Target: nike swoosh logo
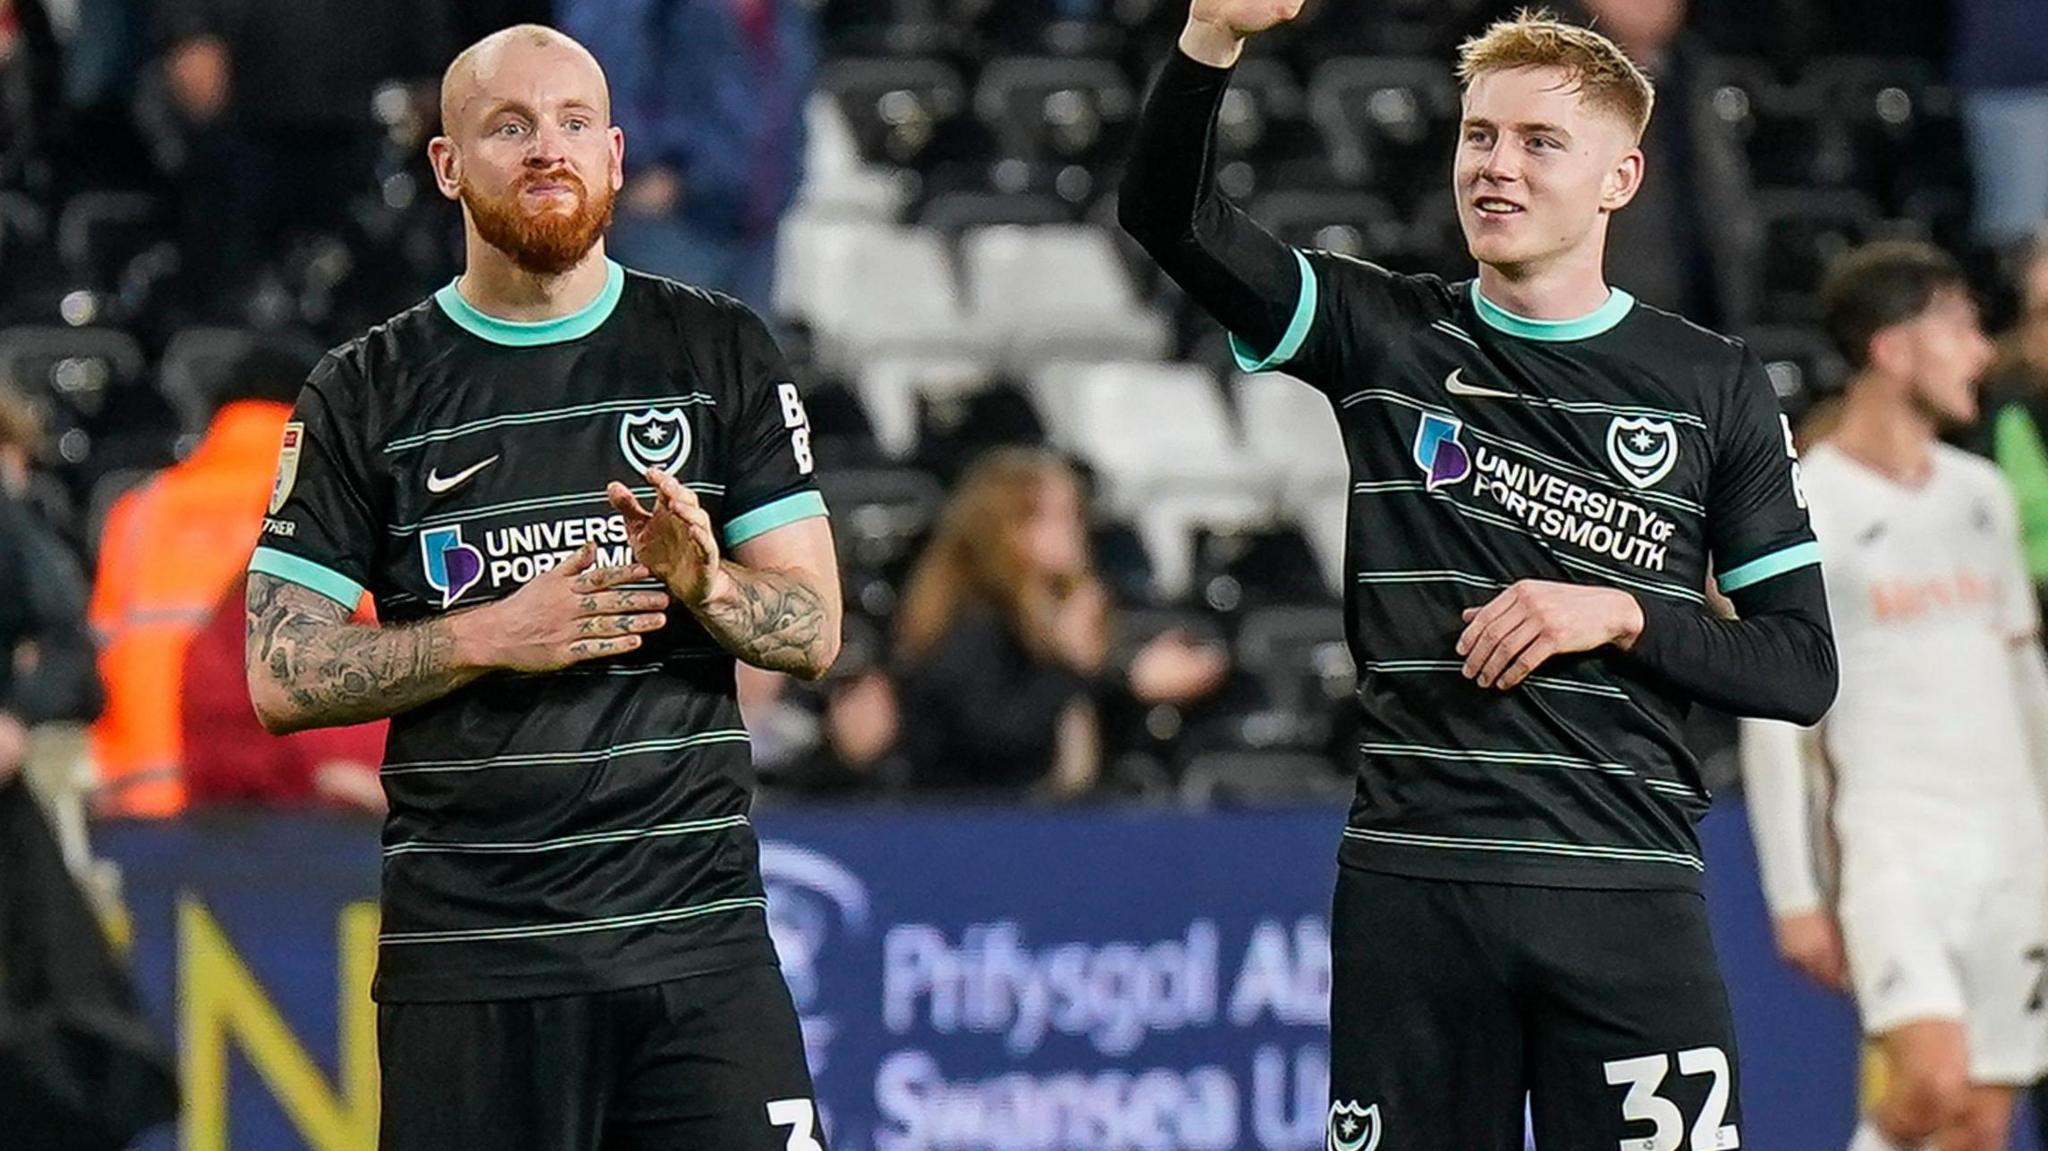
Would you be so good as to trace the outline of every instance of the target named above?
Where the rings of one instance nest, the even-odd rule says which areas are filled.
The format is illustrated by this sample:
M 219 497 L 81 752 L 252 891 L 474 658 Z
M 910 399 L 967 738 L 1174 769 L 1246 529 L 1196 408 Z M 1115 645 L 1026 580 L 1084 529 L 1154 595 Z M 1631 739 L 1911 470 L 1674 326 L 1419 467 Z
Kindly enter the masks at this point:
M 1444 380 L 1444 388 L 1450 395 L 1483 398 L 1519 398 L 1514 393 L 1466 383 L 1461 380 L 1461 369 L 1454 369 Z
M 436 469 L 431 469 L 425 480 L 425 485 L 429 493 L 437 495 L 446 493 L 454 489 L 485 468 L 497 462 L 501 456 L 494 455 L 448 477 L 439 476 Z

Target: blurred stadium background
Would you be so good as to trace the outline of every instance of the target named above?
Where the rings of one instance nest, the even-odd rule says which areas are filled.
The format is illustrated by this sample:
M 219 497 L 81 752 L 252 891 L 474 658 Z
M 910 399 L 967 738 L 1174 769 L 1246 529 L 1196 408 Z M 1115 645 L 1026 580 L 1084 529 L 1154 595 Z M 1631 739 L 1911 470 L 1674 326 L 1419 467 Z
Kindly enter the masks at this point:
M 849 603 L 847 660 L 824 685 L 749 687 L 782 937 L 843 1147 L 1320 1147 L 1316 949 L 1347 775 L 1337 767 L 1353 678 L 1338 607 L 1346 465 L 1323 400 L 1287 379 L 1236 373 L 1223 338 L 1114 228 L 1113 188 L 1144 83 L 1185 19 L 1185 0 L 826 0 L 789 7 L 817 49 L 801 73 L 802 184 L 777 224 L 771 309 L 808 397 L 818 469 L 841 545 Z M 255 346 L 317 353 L 443 285 L 456 272 L 460 229 L 422 164 L 437 71 L 459 45 L 507 22 L 605 19 L 605 5 L 419 0 L 369 13 L 341 0 L 264 4 L 129 0 L 0 0 L 0 384 L 25 397 L 41 425 L 24 497 L 87 571 L 106 573 L 109 516 L 204 441 L 227 383 Z M 2016 233 L 1984 218 L 1985 185 L 2048 156 L 2048 125 L 1972 137 L 1970 101 L 1992 89 L 2048 90 L 2048 15 L 1990 64 L 1964 34 L 1972 0 L 1694 0 L 1679 39 L 1662 44 L 1652 170 L 1670 182 L 1610 269 L 1619 283 L 1751 341 L 1795 420 L 1840 385 L 1844 369 L 1812 326 L 1822 269 L 1854 243 L 1888 235 L 1926 236 L 1964 256 L 1998 331 L 2018 315 Z M 183 1147 L 364 1147 L 362 1040 L 333 987 L 360 976 L 346 907 L 374 895 L 374 831 L 348 816 L 174 800 L 147 813 L 97 801 L 93 738 L 43 732 L 39 771 L 79 862 L 115 907 L 152 1012 L 179 1035 L 188 1077 Z M 1117 606 L 1113 665 L 1172 632 L 1228 652 L 1228 674 L 1214 691 L 1104 692 L 1089 810 L 1047 810 L 1034 788 L 953 788 L 959 811 L 905 805 L 928 775 L 893 748 L 892 616 L 952 486 L 983 452 L 1013 443 L 1053 447 L 1086 476 L 1092 554 Z M 1458 105 L 1449 50 L 1506 6 L 1483 0 L 1313 0 L 1300 22 L 1255 44 L 1223 109 L 1218 163 L 1225 188 L 1283 239 L 1454 278 L 1471 273 L 1445 183 Z M 1717 915 L 1743 1025 L 1753 1147 L 1839 1147 L 1849 1131 L 1855 1056 L 1851 1016 L 1775 966 L 1736 803 L 1709 824 Z M 1066 946 L 1076 967 L 1066 1020 L 1028 1019 L 1009 980 Z M 110 691 L 177 711 L 176 663 L 107 664 Z M 1733 794 L 1732 724 L 1702 715 L 1697 736 L 1717 790 Z M 180 613 L 188 635 L 227 588 L 206 582 L 131 609 Z M 206 40 L 225 45 L 232 94 L 208 93 Z M 251 1022 L 257 1000 L 283 1013 L 283 1036 Z

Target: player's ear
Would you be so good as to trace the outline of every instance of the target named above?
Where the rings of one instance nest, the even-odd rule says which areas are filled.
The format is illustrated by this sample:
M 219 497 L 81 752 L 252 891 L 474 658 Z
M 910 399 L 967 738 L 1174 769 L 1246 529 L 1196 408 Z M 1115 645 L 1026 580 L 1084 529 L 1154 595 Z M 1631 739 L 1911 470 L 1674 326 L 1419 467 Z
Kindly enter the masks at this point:
M 428 156 L 438 189 L 445 198 L 452 201 L 460 198 L 460 156 L 454 143 L 448 136 L 436 136 L 429 141 Z
M 616 193 L 624 186 L 623 171 L 624 139 L 622 130 L 615 125 L 608 129 L 610 143 L 611 161 L 609 177 L 611 190 Z
M 1641 186 L 1645 171 L 1644 155 L 1639 147 L 1631 146 L 1610 168 L 1603 182 L 1601 201 L 1601 210 L 1611 213 L 1618 211 L 1632 201 Z
M 1886 376 L 1902 377 L 1910 374 L 1912 356 L 1911 337 L 1904 325 L 1894 324 L 1876 331 L 1870 338 L 1868 361 L 1871 368 Z

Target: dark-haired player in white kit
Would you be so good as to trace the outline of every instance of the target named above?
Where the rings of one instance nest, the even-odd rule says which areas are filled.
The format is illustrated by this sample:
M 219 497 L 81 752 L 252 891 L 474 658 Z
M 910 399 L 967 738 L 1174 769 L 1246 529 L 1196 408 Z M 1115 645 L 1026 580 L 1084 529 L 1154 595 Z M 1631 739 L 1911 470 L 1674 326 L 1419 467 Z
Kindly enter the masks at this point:
M 1340 419 L 1352 472 L 1346 596 L 1363 723 L 1356 796 L 1344 835 L 1333 925 L 1332 1076 L 1327 1146 L 1334 1151 L 1519 1151 L 1526 1101 L 1543 1151 L 1722 1151 L 1742 1145 L 1733 1028 L 1708 932 L 1695 823 L 1710 801 L 1681 733 L 1690 704 L 1810 722 L 1832 701 L 1837 673 L 1823 586 L 1787 430 L 1759 361 L 1740 344 L 1610 290 L 1602 273 L 1608 214 L 1625 208 L 1645 174 L 1639 142 L 1654 99 L 1647 78 L 1607 39 L 1536 16 L 1501 23 L 1462 49 L 1463 113 L 1451 184 L 1478 278 L 1454 284 L 1279 243 L 1218 192 L 1213 176 L 1213 121 L 1245 38 L 1295 16 L 1301 0 L 1194 0 L 1190 22 L 1147 99 L 1120 199 L 1120 218 L 1177 282 L 1229 329 L 1245 370 L 1284 369 L 1325 393 Z M 1710 569 L 1742 618 L 1716 618 L 1704 601 Z
M 442 82 L 443 132 L 429 149 L 440 190 L 464 204 L 467 267 L 456 283 L 327 355 L 306 385 L 287 431 L 263 539 L 250 564 L 248 668 L 256 710 L 274 731 L 393 717 L 382 777 L 388 796 L 377 995 L 384 1151 L 823 1151 L 795 1010 L 770 947 L 750 809 L 748 743 L 735 698 L 735 659 L 806 678 L 823 675 L 839 650 L 840 588 L 798 388 L 761 321 L 732 299 L 619 268 L 602 247 L 624 152 L 601 69 L 582 47 L 545 27 L 521 26 L 493 35 L 459 56 Z M 351 623 L 350 612 L 367 588 L 380 624 Z

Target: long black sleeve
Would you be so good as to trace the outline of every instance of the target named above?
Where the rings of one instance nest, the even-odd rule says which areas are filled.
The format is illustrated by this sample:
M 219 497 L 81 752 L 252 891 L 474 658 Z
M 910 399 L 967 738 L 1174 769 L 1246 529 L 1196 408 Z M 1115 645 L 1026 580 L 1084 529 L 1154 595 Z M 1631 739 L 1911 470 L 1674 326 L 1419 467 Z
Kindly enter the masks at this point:
M 1277 345 L 1294 314 L 1303 279 L 1293 250 L 1258 225 L 1219 190 L 1214 176 L 1215 121 L 1232 72 L 1201 64 L 1175 48 L 1146 96 L 1118 197 L 1119 221 L 1174 281 L 1236 337 L 1263 350 Z
M 1739 590 L 1731 595 L 1740 617 L 1729 621 L 1681 604 L 1638 595 L 1645 626 L 1627 656 L 1697 702 L 1740 716 L 1777 719 L 1808 725 L 1819 722 L 1833 702 L 1838 684 L 1838 665 L 1821 569 L 1810 565 Z

